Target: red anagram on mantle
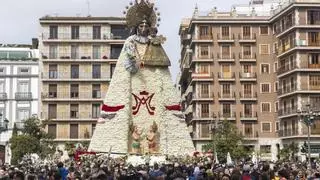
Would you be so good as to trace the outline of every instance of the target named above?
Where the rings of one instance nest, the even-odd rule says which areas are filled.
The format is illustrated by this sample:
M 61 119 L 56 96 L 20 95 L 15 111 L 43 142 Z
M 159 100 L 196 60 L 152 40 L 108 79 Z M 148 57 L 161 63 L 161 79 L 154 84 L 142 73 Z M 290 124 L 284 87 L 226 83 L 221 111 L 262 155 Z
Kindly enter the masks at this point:
M 139 93 L 140 95 L 138 96 L 132 93 L 133 97 L 134 96 L 135 102 L 136 104 L 132 107 L 133 113 L 133 115 L 135 115 L 139 112 L 141 105 L 146 105 L 147 110 L 150 115 L 154 115 L 154 113 L 155 107 L 151 106 L 150 104 L 152 99 L 154 95 L 154 93 L 150 95 L 149 94 L 148 92 L 144 91 L 143 91 Z

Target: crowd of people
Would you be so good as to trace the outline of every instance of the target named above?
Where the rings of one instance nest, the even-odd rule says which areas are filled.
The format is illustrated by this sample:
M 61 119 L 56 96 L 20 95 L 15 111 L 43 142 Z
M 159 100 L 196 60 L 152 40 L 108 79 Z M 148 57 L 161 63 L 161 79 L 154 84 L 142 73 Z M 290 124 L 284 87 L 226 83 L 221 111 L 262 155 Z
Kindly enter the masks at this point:
M 278 163 L 262 162 L 256 163 L 248 162 L 235 164 L 216 164 L 208 158 L 199 158 L 189 157 L 184 159 L 174 158 L 164 163 L 145 163 L 134 166 L 130 163 L 126 163 L 126 157 L 111 157 L 107 155 L 85 155 L 80 161 L 76 161 L 72 158 L 64 163 L 53 160 L 46 160 L 34 159 L 29 156 L 25 157 L 18 165 L 14 166 L 4 164 L 0 170 L 0 180 L 14 179 L 15 180 L 104 180 L 182 180 L 186 179 L 191 180 L 288 180 L 309 180 L 320 179 L 320 172 L 317 168 L 316 164 L 308 169 L 306 163 L 292 162 L 276 162 Z

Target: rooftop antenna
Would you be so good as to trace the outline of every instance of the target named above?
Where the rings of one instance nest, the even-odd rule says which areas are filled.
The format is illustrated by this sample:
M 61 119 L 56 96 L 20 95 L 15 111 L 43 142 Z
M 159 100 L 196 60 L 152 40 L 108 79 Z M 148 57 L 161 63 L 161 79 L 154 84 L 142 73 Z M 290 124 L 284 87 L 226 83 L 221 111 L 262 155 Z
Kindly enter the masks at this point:
M 91 1 L 87 0 L 87 4 L 88 16 L 92 16 L 90 14 L 90 2 Z

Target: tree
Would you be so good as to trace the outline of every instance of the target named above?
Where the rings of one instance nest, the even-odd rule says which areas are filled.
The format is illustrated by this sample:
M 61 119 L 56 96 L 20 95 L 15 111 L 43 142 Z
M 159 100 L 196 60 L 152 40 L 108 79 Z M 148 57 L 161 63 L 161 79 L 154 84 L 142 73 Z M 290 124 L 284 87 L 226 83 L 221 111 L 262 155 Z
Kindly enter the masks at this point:
M 216 127 L 214 138 L 214 139 L 216 146 L 217 155 L 220 162 L 226 162 L 227 153 L 229 152 L 232 158 L 235 159 L 245 158 L 249 156 L 249 152 L 241 145 L 243 138 L 238 132 L 236 126 L 232 123 L 227 120 L 222 121 L 217 129 Z M 212 142 L 203 146 L 203 150 L 205 151 L 212 150 L 213 148 Z
M 294 159 L 296 154 L 297 153 L 299 152 L 299 148 L 298 144 L 297 144 L 293 142 L 292 142 L 288 145 L 284 145 L 284 146 L 280 151 L 280 158 L 284 160 L 296 160 Z
M 24 127 L 25 128 L 21 129 L 21 134 L 18 134 L 18 130 L 16 126 L 15 125 L 13 130 L 14 132 L 9 142 L 11 146 L 12 156 L 12 162 L 10 163 L 14 164 L 18 163 L 21 158 L 26 154 L 31 153 L 36 153 L 41 157 L 45 157 L 49 154 L 53 154 L 55 150 L 55 145 L 53 141 L 53 138 L 42 129 L 43 125 L 38 118 L 34 117 L 32 117 L 26 120 L 25 119 Z

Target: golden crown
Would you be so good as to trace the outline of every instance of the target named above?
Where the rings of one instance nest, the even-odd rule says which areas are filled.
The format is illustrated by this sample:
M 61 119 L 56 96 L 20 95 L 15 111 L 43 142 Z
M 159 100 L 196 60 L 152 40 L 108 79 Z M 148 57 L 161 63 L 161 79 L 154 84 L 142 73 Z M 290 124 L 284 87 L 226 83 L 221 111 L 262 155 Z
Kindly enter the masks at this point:
M 146 20 L 148 24 L 152 27 L 159 26 L 160 17 L 160 13 L 155 11 L 157 11 L 157 8 L 154 8 L 154 4 L 149 2 L 148 0 L 140 0 L 140 2 L 137 1 L 139 0 L 135 0 L 135 1 L 134 5 L 131 1 L 130 6 L 131 7 L 128 6 L 126 7 L 127 11 L 124 11 L 124 14 L 126 14 L 126 18 L 127 26 L 130 28 L 136 27 L 142 22 L 145 20 Z

